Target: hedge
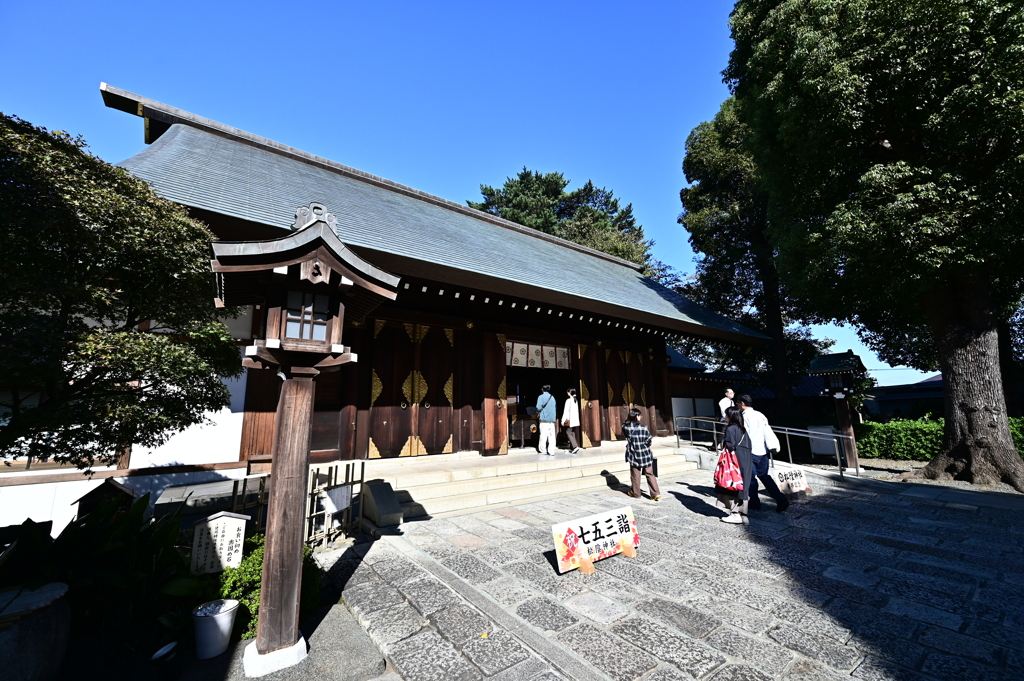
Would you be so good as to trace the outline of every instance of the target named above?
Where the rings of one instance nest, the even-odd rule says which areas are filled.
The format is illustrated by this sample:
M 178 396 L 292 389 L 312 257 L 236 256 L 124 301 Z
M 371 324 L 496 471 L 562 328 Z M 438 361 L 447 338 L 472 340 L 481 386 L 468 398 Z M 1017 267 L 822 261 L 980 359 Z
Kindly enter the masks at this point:
M 926 417 L 916 420 L 896 420 L 885 423 L 866 422 L 856 426 L 857 448 L 859 457 L 913 460 L 930 460 L 941 450 L 944 424 L 944 419 L 933 420 Z M 1024 418 L 1010 418 L 1010 427 L 1016 449 L 1024 458 Z

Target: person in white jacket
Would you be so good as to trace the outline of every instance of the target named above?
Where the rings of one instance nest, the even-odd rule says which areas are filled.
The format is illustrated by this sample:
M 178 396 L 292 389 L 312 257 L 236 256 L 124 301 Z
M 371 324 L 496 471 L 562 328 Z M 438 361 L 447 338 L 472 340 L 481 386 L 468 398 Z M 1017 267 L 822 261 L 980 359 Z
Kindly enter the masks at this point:
M 570 453 L 577 453 L 580 449 L 577 438 L 576 430 L 580 425 L 580 413 L 577 398 L 577 393 L 575 389 L 570 388 L 567 390 L 568 398 L 564 405 L 561 424 L 570 442 Z
M 741 395 L 734 400 L 742 410 L 743 425 L 750 439 L 754 477 L 749 492 L 748 509 L 759 510 L 761 505 L 758 496 L 758 479 L 764 486 L 766 492 L 776 501 L 776 511 L 781 513 L 787 509 L 790 503 L 769 473 L 769 451 L 778 451 L 780 445 L 765 416 L 753 408 L 750 395 Z

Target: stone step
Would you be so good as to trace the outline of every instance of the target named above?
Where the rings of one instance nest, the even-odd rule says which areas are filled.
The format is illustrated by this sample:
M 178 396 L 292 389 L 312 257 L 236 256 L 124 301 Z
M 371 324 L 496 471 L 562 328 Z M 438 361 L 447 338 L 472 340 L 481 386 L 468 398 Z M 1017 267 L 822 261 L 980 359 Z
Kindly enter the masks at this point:
M 628 465 L 624 461 L 611 464 L 578 468 L 580 475 L 540 480 L 535 473 L 496 478 L 505 485 L 489 489 L 481 489 L 478 485 L 473 491 L 454 493 L 451 485 L 439 484 L 409 489 L 399 489 L 397 493 L 406 519 L 441 513 L 448 513 L 497 504 L 522 502 L 537 498 L 560 494 L 569 494 L 584 490 L 599 489 L 608 486 L 609 482 L 602 470 L 613 475 L 620 484 L 629 484 Z M 659 459 L 659 477 L 682 474 L 696 469 L 697 465 L 680 457 L 661 455 Z
M 435 461 L 432 457 L 421 460 L 389 460 L 384 465 L 375 461 L 367 465 L 366 479 L 380 479 L 390 483 L 396 489 L 407 489 L 428 485 L 464 481 L 477 481 L 484 478 L 488 478 L 547 472 L 556 470 L 586 467 L 623 461 L 623 453 L 614 451 L 572 456 L 563 454 L 548 457 L 535 454 L 503 457 L 484 457 L 448 464 Z
M 628 465 L 621 455 L 610 461 L 601 461 L 594 458 L 578 462 L 582 465 L 553 467 L 542 470 L 522 472 L 514 475 L 496 475 L 464 480 L 431 482 L 413 485 L 408 484 L 392 485 L 398 492 L 400 501 L 408 501 L 412 499 L 419 501 L 475 492 L 484 492 L 513 487 L 517 487 L 598 475 L 603 471 L 614 473 L 628 471 Z M 659 466 L 666 466 L 672 463 L 685 461 L 684 457 L 672 455 L 659 457 Z

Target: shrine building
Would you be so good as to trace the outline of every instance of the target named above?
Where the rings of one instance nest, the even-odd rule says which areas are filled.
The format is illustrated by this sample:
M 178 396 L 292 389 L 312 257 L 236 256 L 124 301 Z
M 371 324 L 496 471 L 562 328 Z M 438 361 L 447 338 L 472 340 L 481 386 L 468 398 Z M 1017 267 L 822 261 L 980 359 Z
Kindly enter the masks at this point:
M 160 449 L 133 449 L 131 467 L 236 461 L 269 462 L 274 435 L 274 419 L 282 383 L 279 372 L 257 358 L 274 346 L 269 325 L 289 339 L 341 343 L 352 360 L 316 374 L 310 453 L 311 463 L 463 452 L 502 456 L 511 448 L 535 445 L 536 420 L 525 407 L 534 405 L 543 385 L 549 383 L 561 409 L 568 387 L 580 394 L 582 446 L 591 447 L 620 438 L 619 427 L 631 406 L 644 410 L 646 423 L 658 435 L 672 434 L 672 399 L 666 338 L 676 335 L 747 347 L 767 341 L 763 336 L 708 310 L 644 276 L 638 265 L 116 88 L 102 84 L 105 105 L 143 118 L 146 148 L 120 165 L 149 183 L 158 194 L 181 205 L 216 234 L 218 255 L 261 250 L 285 253 L 308 242 L 296 211 L 324 211 L 329 240 L 381 280 L 398 283 L 387 297 L 345 293 L 345 276 L 332 280 L 344 312 L 335 329 L 320 323 L 333 299 L 316 294 L 317 271 L 301 273 L 307 289 L 270 301 L 236 290 L 210 292 L 228 306 L 243 300 L 243 316 L 227 321 L 248 367 L 242 379 L 226 381 L 233 397 L 231 407 L 212 417 L 216 425 L 177 434 Z M 273 272 L 299 267 L 294 257 Z

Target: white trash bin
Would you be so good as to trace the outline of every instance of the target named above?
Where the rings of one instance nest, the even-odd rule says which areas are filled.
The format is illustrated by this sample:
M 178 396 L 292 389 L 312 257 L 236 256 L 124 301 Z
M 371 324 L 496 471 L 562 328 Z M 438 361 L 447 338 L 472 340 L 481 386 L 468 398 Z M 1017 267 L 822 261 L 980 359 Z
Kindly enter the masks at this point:
M 198 606 L 192 612 L 195 631 L 196 647 L 196 654 L 198 659 L 208 659 L 218 656 L 227 649 L 239 605 L 239 601 L 232 599 L 218 599 Z

